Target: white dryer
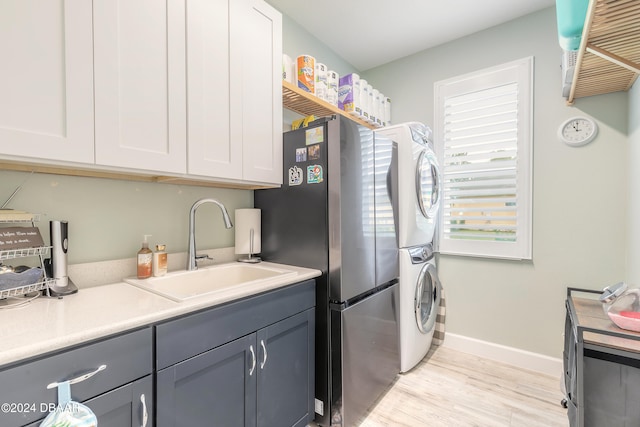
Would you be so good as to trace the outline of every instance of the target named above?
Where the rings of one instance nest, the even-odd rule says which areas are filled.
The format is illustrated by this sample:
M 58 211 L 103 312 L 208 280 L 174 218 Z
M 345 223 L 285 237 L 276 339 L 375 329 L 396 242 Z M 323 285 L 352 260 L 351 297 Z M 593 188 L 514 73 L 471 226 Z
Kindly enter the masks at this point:
M 436 156 L 433 150 L 432 135 L 431 129 L 426 125 L 416 122 L 410 122 L 380 129 L 375 132 L 394 140 L 398 145 L 398 220 L 399 228 L 398 233 L 399 247 L 410 247 L 433 242 L 440 200 L 440 173 Z
M 435 329 L 436 319 L 439 310 L 441 295 L 441 285 L 436 270 L 435 259 L 431 243 L 426 245 L 400 249 L 400 255 L 399 298 L 400 302 L 399 315 L 401 372 L 407 372 L 419 363 L 427 353 L 431 345 Z

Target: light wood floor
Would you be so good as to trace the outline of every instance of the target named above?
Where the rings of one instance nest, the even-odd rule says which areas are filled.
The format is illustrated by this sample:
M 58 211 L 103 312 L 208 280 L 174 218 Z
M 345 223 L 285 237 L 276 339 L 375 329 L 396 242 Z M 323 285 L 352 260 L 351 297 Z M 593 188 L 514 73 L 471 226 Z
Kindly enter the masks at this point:
M 442 347 L 438 347 L 428 354 L 423 361 L 408 373 L 400 375 L 393 385 L 370 412 L 360 427 L 465 427 L 469 426 L 486 427 L 514 426 L 521 427 L 568 427 L 566 412 L 560 405 L 562 394 L 560 390 L 560 371 L 557 377 L 550 377 Z

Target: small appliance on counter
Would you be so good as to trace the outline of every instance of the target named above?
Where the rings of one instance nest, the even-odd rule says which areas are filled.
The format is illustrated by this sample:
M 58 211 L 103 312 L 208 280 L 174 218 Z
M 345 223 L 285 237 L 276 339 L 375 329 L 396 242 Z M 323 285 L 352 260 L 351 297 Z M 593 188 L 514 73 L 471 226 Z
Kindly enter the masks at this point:
M 67 221 L 52 220 L 50 223 L 51 258 L 45 260 L 45 267 L 48 276 L 55 280 L 49 287 L 51 296 L 64 296 L 78 292 L 78 288 L 67 275 L 68 225 Z
M 235 209 L 235 251 L 236 255 L 244 255 L 237 260 L 238 262 L 253 263 L 257 263 L 261 262 L 261 258 L 255 255 L 261 252 L 261 209 Z

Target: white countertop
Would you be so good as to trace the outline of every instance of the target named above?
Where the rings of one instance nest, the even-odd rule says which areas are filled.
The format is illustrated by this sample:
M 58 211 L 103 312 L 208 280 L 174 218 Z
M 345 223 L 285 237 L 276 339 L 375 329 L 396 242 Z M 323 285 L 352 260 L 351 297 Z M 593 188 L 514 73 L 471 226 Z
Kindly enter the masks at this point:
M 22 307 L 0 309 L 0 366 L 127 330 L 136 328 L 198 310 L 296 283 L 320 276 L 321 272 L 317 270 L 264 262 L 263 266 L 283 267 L 295 271 L 296 275 L 258 285 L 241 287 L 181 302 L 176 302 L 126 283 L 116 283 L 82 289 L 77 293 L 60 299 L 43 297 L 38 298 Z

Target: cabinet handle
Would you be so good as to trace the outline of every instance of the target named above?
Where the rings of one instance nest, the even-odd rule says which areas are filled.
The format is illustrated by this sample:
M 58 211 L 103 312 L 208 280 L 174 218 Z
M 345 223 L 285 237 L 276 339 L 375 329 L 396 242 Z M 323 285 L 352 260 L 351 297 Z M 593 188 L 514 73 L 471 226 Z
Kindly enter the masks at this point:
M 250 369 L 249 373 L 250 377 L 253 373 L 255 369 L 256 365 L 256 356 L 252 345 L 250 345 L 250 350 L 252 358 L 252 365 Z
M 141 427 L 145 427 L 147 426 L 148 418 L 148 413 L 146 403 L 145 395 L 141 393 L 140 399 L 142 406 L 142 423 Z
M 263 350 L 263 354 L 264 356 L 260 366 L 260 369 L 263 369 L 267 360 L 267 352 L 264 340 L 260 340 L 262 341 L 260 342 Z
M 70 385 L 78 383 L 90 378 L 99 372 L 106 369 L 107 367 L 106 365 L 102 365 L 95 369 L 95 370 L 88 373 L 75 378 L 68 381 Z M 50 389 L 58 387 L 61 383 L 55 382 L 48 385 L 46 389 Z

